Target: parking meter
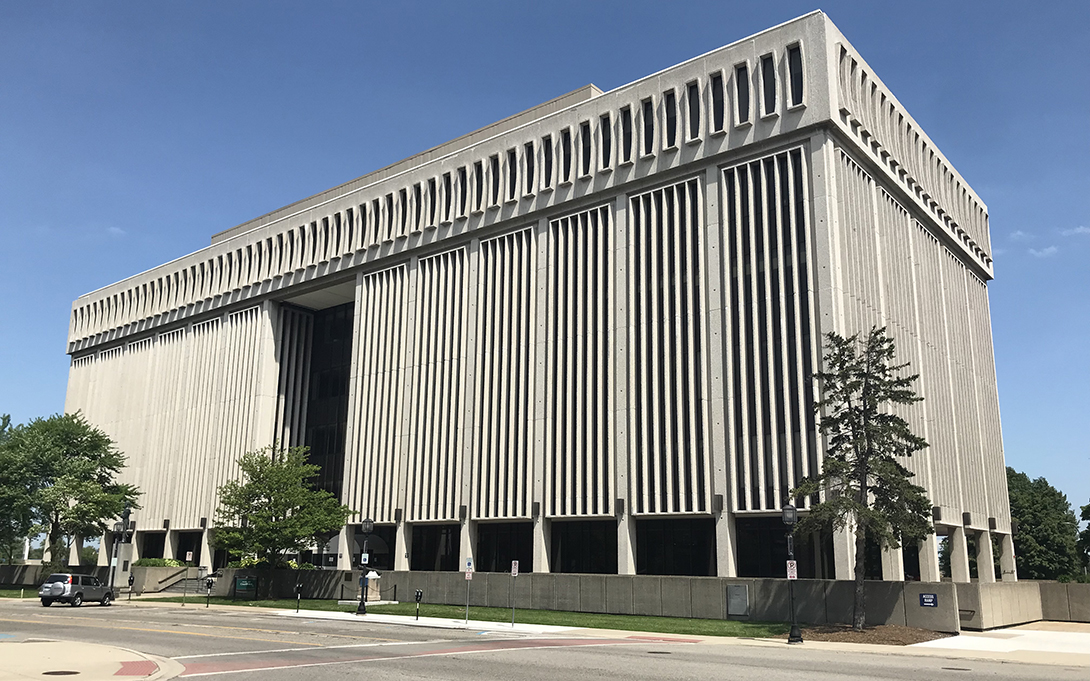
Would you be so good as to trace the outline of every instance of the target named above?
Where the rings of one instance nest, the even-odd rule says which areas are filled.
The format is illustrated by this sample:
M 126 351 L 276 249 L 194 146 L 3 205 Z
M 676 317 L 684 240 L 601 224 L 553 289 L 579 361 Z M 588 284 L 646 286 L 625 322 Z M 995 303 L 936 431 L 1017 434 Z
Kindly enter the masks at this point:
M 295 591 L 297 599 L 297 612 L 299 612 L 301 600 L 301 593 L 303 589 L 303 585 L 300 581 L 295 584 Z
M 416 614 L 416 619 L 419 620 L 420 603 L 421 603 L 423 595 L 423 591 L 420 589 L 415 590 Z
M 211 576 L 206 579 L 206 608 L 209 608 L 211 590 L 214 585 L 214 580 Z
M 135 580 L 134 575 L 131 571 L 128 576 L 128 586 L 129 586 L 127 599 L 131 602 L 132 588 Z

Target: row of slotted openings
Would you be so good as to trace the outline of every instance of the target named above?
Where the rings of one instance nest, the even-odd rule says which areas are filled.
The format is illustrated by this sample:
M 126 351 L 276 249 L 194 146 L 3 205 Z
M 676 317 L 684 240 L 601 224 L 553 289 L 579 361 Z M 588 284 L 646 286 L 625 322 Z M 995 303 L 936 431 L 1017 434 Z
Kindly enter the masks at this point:
M 818 467 L 811 373 L 816 362 L 811 319 L 812 312 L 808 225 L 806 219 L 805 171 L 802 150 L 795 149 L 724 170 L 724 183 L 730 314 L 726 345 L 730 406 L 728 417 L 734 457 L 735 506 L 739 510 L 777 509 L 788 501 L 787 492 Z

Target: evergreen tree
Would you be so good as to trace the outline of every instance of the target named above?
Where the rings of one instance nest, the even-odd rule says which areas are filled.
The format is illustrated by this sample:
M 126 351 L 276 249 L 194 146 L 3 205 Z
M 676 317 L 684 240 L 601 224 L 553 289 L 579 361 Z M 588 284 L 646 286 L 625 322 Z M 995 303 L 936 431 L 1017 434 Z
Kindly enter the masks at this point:
M 1041 477 L 1032 480 L 1026 475 L 1007 466 L 1007 476 L 1011 515 L 1018 524 L 1018 531 L 1013 538 L 1018 576 L 1024 579 L 1055 579 L 1071 577 L 1081 572 L 1077 550 L 1078 522 L 1065 495 Z
M 215 517 L 216 530 L 213 539 L 215 548 L 246 556 L 254 556 L 271 567 L 280 566 L 286 553 L 306 550 L 311 544 L 339 531 L 353 512 L 348 506 L 341 505 L 333 494 L 323 490 L 315 489 L 311 481 L 319 472 L 319 466 L 307 463 L 308 447 L 296 447 L 285 450 L 274 445 L 243 455 L 238 461 L 244 479 L 228 481 L 218 489 L 219 505 Z
M 892 407 L 913 404 L 921 400 L 911 387 L 918 375 L 899 376 L 908 364 L 894 365 L 895 345 L 884 328 L 873 328 L 862 341 L 857 334 L 845 338 L 833 332 L 826 335 L 824 370 L 814 375 L 820 382 L 822 398 L 816 407 L 821 415 L 820 429 L 827 439 L 827 449 L 820 474 L 802 481 L 790 494 L 796 498 L 809 497 L 816 502 L 794 531 L 805 534 L 820 528 L 855 530 L 855 593 L 853 627 L 861 631 L 865 622 L 865 559 L 867 538 L 895 549 L 903 542 L 917 542 L 934 531 L 930 522 L 931 504 L 924 489 L 910 482 L 913 475 L 899 460 L 929 446 Z
M 1077 546 L 1080 553 L 1084 576 L 1090 569 L 1090 503 L 1081 507 L 1081 514 L 1080 518 L 1083 522 L 1087 522 L 1087 527 L 1080 532 Z

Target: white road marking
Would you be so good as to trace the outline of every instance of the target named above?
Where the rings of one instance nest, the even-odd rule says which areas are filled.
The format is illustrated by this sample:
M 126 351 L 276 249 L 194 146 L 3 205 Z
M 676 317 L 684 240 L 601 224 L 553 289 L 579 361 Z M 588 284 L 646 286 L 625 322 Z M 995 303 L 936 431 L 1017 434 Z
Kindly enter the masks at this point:
M 353 648 L 360 648 L 382 646 L 394 646 L 420 644 L 432 644 L 453 642 L 453 639 L 441 639 L 437 640 L 415 641 L 403 641 L 357 644 L 349 644 L 333 646 L 321 646 L 313 648 L 289 648 L 266 650 L 241 651 L 179 656 L 171 657 L 172 660 L 184 660 L 215 657 L 247 655 L 286 652 L 294 652 L 302 650 L 314 651 L 321 650 Z

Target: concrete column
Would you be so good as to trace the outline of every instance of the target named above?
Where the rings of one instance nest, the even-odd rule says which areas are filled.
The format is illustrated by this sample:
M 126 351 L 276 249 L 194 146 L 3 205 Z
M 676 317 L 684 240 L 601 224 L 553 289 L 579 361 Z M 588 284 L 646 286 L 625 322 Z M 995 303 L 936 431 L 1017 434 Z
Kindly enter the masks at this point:
M 625 514 L 618 520 L 617 537 L 618 563 L 618 574 L 631 575 L 636 574 L 636 541 L 635 522 L 633 517 L 627 508 Z
M 468 561 L 472 560 L 475 571 L 477 568 L 477 562 L 475 558 L 475 553 L 477 534 L 477 521 L 472 521 L 467 518 L 461 525 L 459 569 L 464 571 Z
M 533 521 L 533 563 L 532 570 L 536 573 L 546 573 L 550 572 L 551 552 L 551 543 L 550 528 L 543 516 L 540 514 Z
M 167 530 L 164 545 L 164 559 L 176 559 L 180 560 L 184 558 L 184 556 L 181 557 L 177 556 L 179 539 L 177 530 Z
M 920 578 L 922 582 L 937 582 L 941 581 L 941 574 L 938 555 L 938 536 L 932 533 L 919 543 L 919 552 Z
M 833 535 L 833 546 L 835 571 L 834 580 L 855 580 L 855 532 L 854 527 L 834 530 Z
M 905 577 L 902 547 L 892 548 L 885 544 L 881 553 L 882 567 L 882 577 L 883 581 L 904 581 Z
M 1017 573 L 1015 555 L 1012 535 L 1008 533 L 1000 535 L 1000 546 L 1001 550 L 1000 563 L 1002 575 L 1002 581 L 1007 582 L 1013 582 L 1018 580 Z
M 957 526 L 950 529 L 948 537 L 952 581 L 958 583 L 969 583 L 971 579 L 970 574 L 966 536 L 964 527 Z
M 112 545 L 112 533 L 104 532 L 100 539 L 97 563 L 99 567 L 109 566 L 112 555 L 113 546 Z
M 68 561 L 69 566 L 81 566 L 81 553 L 83 545 L 83 538 L 80 536 L 74 536 L 70 538 Z
M 976 555 L 978 578 L 979 583 L 991 583 L 995 582 L 995 575 L 993 554 L 992 539 L 991 533 L 986 530 L 978 534 L 976 545 Z
M 403 521 L 397 525 L 395 543 L 396 545 L 394 567 L 395 571 L 409 571 L 411 563 L 412 527 L 409 523 Z
M 734 515 L 725 509 L 717 516 L 715 525 L 718 577 L 737 577 L 737 570 L 736 525 Z
M 29 554 L 31 546 L 31 542 L 29 537 L 24 539 L 23 555 L 22 557 L 24 564 L 29 560 Z M 100 554 L 101 557 L 101 551 Z
M 211 571 L 213 552 L 209 540 L 210 530 L 206 528 L 201 534 L 201 542 L 199 567 L 205 567 L 210 573 Z
M 352 570 L 352 554 L 348 534 L 348 526 L 343 526 L 335 539 L 337 554 L 337 561 L 336 566 L 337 570 Z M 395 544 L 395 570 L 397 558 L 401 549 L 400 544 Z

